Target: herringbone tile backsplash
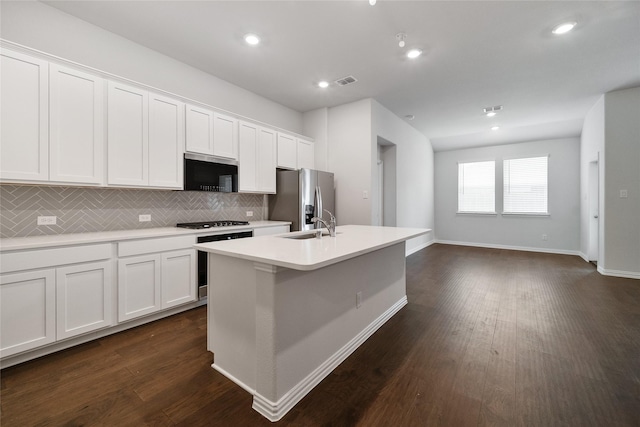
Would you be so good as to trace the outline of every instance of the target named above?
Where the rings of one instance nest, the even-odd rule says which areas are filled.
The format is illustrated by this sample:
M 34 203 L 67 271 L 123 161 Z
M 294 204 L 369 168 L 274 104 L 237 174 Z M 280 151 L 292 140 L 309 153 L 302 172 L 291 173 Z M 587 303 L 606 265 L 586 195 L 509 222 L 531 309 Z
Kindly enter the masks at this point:
M 263 195 L 231 193 L 219 193 L 130 189 L 57 187 L 15 185 L 0 185 L 0 238 L 133 229 L 173 226 L 179 222 L 190 222 L 225 219 L 258 221 L 266 218 L 266 201 Z M 53 226 L 37 226 L 37 216 L 57 216 L 57 224 Z M 142 214 L 150 214 L 152 220 L 148 222 L 138 222 L 138 216 Z M 253 217 L 247 218 L 245 213 L 249 210 L 253 211 Z

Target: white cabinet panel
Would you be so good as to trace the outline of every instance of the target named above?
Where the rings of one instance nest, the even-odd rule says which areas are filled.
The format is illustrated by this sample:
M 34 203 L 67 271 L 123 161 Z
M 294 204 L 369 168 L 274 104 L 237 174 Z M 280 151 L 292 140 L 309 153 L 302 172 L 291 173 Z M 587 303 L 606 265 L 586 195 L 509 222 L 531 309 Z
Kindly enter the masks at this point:
M 238 122 L 235 118 L 217 113 L 215 113 L 214 117 L 213 132 L 214 130 L 213 147 L 213 155 L 220 157 L 229 158 L 234 160 L 238 158 Z
M 195 301 L 197 297 L 196 294 L 197 284 L 196 275 L 196 252 L 193 248 L 188 250 L 176 251 L 162 254 L 161 260 L 162 264 L 162 307 L 163 309 L 189 302 Z
M 287 233 L 291 230 L 289 225 L 279 225 L 281 226 L 265 227 L 257 228 L 253 230 L 253 237 L 257 237 L 261 236 L 279 234 Z
M 103 131 L 104 117 L 103 106 L 104 80 L 98 77 L 54 64 L 50 64 L 50 180 L 55 181 L 95 184 L 101 184 L 103 180 L 104 153 L 103 149 L 104 129 Z
M 297 142 L 294 136 L 278 132 L 277 137 L 277 167 L 291 169 L 297 169 Z
M 186 107 L 186 151 L 197 153 L 213 155 L 214 150 L 213 135 L 213 131 L 214 115 L 213 111 L 187 104 Z
M 256 167 L 257 163 L 257 147 L 260 127 L 253 124 L 240 121 L 239 126 L 239 192 L 253 192 L 257 191 L 257 171 Z
M 298 139 L 297 148 L 297 168 L 300 169 L 304 168 L 313 169 L 315 168 L 315 162 L 314 143 L 306 140 Z
M 118 260 L 118 320 L 123 321 L 133 319 L 140 316 L 152 313 L 161 309 L 161 260 L 159 254 L 127 258 Z
M 43 181 L 48 180 L 48 62 L 2 48 L 0 55 L 0 153 L 0 178 L 6 180 L 24 180 Z
M 55 328 L 56 318 L 55 273 L 53 269 L 49 269 L 23 273 L 9 274 L 0 276 L 0 357 L 4 357 L 54 342 L 56 338 L 56 332 Z
M 111 273 L 111 260 L 92 263 L 86 263 L 63 267 L 56 269 L 57 323 L 57 340 L 62 339 L 110 326 L 112 322 L 112 294 L 113 285 Z
M 173 99 L 157 95 L 152 93 L 149 97 L 149 186 L 183 189 L 183 172 L 184 164 L 183 160 L 184 144 L 184 104 Z
M 265 128 L 261 128 L 258 135 L 257 154 L 257 163 L 256 167 L 257 173 L 257 190 L 266 193 L 276 193 L 276 134 L 273 130 Z
M 143 90 L 113 82 L 109 82 L 108 105 L 108 183 L 118 185 L 148 186 L 148 93 Z

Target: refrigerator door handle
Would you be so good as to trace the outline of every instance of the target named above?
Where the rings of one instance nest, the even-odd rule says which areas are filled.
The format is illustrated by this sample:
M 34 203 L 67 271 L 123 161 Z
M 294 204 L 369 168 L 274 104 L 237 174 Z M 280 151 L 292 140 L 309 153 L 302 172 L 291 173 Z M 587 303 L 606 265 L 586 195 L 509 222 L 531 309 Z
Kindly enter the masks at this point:
M 321 190 L 320 186 L 316 186 L 315 191 L 314 203 L 315 207 L 314 216 L 321 218 L 323 213 L 322 201 L 322 197 Z M 318 227 L 318 223 L 316 223 L 316 228 L 320 228 L 322 226 Z

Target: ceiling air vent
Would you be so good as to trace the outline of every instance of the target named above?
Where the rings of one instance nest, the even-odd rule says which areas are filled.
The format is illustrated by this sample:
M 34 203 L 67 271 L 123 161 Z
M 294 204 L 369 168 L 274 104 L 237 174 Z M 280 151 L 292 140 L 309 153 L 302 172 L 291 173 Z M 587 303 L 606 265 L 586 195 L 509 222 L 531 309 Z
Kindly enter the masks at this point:
M 335 81 L 336 84 L 340 86 L 344 86 L 357 82 L 357 80 L 355 77 L 351 76 L 346 76 Z

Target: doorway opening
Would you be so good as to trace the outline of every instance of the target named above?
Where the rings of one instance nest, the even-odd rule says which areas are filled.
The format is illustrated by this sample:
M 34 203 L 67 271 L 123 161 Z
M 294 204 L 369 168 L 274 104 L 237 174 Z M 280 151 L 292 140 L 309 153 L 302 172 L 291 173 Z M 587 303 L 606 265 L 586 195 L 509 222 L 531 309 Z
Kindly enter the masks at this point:
M 377 164 L 378 184 L 378 225 L 389 226 L 396 226 L 396 213 L 397 209 L 396 190 L 396 145 L 378 136 L 378 160 Z
M 588 201 L 589 223 L 589 234 L 588 257 L 589 261 L 597 265 L 599 248 L 599 164 L 598 159 L 589 163 L 588 172 Z

